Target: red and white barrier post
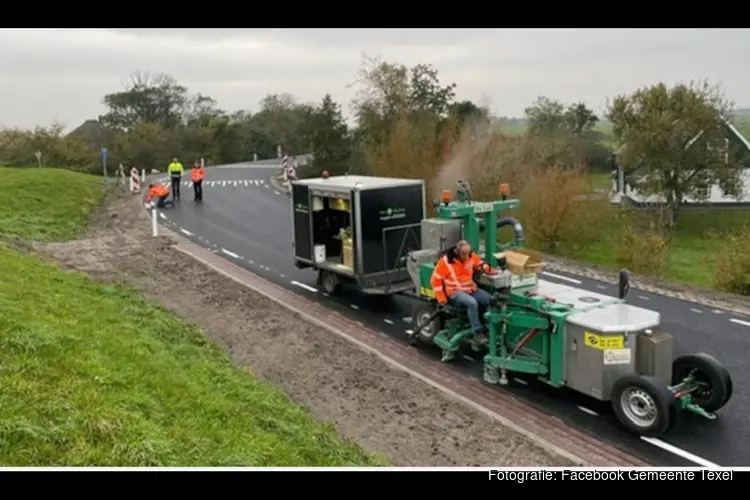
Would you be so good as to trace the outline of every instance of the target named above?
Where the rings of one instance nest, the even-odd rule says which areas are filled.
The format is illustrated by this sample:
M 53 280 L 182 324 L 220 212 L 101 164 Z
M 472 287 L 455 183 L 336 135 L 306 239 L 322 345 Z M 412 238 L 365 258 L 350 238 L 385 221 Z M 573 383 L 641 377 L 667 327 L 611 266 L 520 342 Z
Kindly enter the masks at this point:
M 288 155 L 284 154 L 282 162 L 282 167 L 283 171 L 284 181 L 288 181 L 289 180 L 288 171 L 288 165 L 289 167 L 288 159 Z
M 133 167 L 130 173 L 130 190 L 131 194 L 138 193 L 141 191 L 141 179 L 137 168 Z

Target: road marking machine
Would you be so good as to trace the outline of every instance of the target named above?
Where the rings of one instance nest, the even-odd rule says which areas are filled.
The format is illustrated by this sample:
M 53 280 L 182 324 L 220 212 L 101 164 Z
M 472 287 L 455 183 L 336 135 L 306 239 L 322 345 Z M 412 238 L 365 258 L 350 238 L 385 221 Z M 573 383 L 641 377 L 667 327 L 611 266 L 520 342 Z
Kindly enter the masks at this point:
M 423 181 L 359 176 L 342 176 L 292 182 L 292 199 L 296 266 L 317 269 L 325 292 L 335 293 L 343 283 L 354 283 L 366 293 L 380 295 L 412 293 L 420 299 L 414 309 L 409 343 L 437 346 L 448 363 L 464 345 L 485 353 L 483 378 L 486 383 L 507 385 L 509 373 L 530 374 L 554 388 L 566 387 L 611 404 L 619 421 L 632 433 L 655 438 L 671 429 L 682 410 L 715 420 L 715 412 L 725 406 L 732 396 L 732 381 L 728 370 L 706 353 L 684 354 L 673 358 L 673 336 L 660 329 L 660 313 L 626 303 L 629 288 L 627 271 L 620 272 L 619 298 L 540 280 L 541 254 L 525 248 L 523 225 L 507 213 L 521 205 L 519 200 L 510 198 L 508 185 L 501 185 L 501 200 L 488 202 L 472 201 L 470 185 L 459 181 L 456 200 L 448 190 L 435 205 L 436 217 L 427 218 Z M 466 240 L 497 273 L 475 275 L 476 284 L 492 296 L 490 306 L 482 315 L 488 331 L 487 343 L 477 344 L 464 309 L 451 303 L 438 305 L 430 281 L 436 262 L 460 240 Z M 498 234 L 503 227 L 512 228 L 513 240 L 499 245 Z

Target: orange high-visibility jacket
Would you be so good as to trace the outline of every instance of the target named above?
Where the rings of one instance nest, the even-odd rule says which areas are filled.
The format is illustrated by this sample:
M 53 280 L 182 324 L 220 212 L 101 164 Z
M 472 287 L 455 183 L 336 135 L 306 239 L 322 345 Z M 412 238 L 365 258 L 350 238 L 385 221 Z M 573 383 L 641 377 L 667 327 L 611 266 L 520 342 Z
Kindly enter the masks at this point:
M 478 271 L 491 272 L 490 266 L 482 261 L 478 255 L 471 253 L 465 261 L 460 260 L 452 251 L 438 260 L 431 277 L 431 285 L 438 303 L 445 304 L 450 296 L 458 291 L 462 291 L 468 293 L 472 293 L 478 288 L 473 279 L 473 274 Z
M 205 171 L 204 167 L 200 166 L 196 167 L 192 167 L 191 170 L 191 178 L 193 182 L 195 182 L 203 180 L 205 176 Z
M 156 184 L 149 190 L 147 200 L 145 201 L 149 202 L 155 197 L 161 198 L 169 195 L 169 190 L 167 187 L 160 184 Z

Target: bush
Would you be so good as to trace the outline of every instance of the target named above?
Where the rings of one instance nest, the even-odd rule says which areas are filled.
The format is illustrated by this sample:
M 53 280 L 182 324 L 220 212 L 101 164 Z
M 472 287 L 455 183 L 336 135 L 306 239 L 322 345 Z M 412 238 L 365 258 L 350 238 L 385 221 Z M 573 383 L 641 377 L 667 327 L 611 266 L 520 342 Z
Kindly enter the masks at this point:
M 668 246 L 667 241 L 661 233 L 653 228 L 642 229 L 631 225 L 626 225 L 621 231 L 615 251 L 615 259 L 618 264 L 632 272 L 645 275 L 660 276 L 665 268 L 668 257 Z
M 716 267 L 715 284 L 716 288 L 728 292 L 748 296 L 750 296 L 750 228 L 746 227 L 736 235 L 725 236 L 725 243 L 721 252 L 716 259 Z

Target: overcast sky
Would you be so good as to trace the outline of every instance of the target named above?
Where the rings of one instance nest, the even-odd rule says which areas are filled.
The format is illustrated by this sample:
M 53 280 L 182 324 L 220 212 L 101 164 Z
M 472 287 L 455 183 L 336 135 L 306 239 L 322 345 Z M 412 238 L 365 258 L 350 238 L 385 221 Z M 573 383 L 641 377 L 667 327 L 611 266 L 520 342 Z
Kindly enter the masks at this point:
M 662 81 L 670 83 L 705 78 L 722 83 L 727 93 L 740 107 L 750 105 L 750 30 L 624 30 L 396 29 L 208 29 L 204 30 L 132 29 L 87 29 L 83 30 L 1 29 L 0 34 L 0 126 L 30 127 L 60 121 L 72 127 L 103 112 L 102 95 L 122 89 L 124 79 L 135 70 L 168 73 L 194 91 L 213 96 L 225 110 L 257 109 L 259 100 L 268 93 L 288 92 L 305 101 L 316 101 L 328 92 L 349 111 L 349 103 L 354 91 L 348 87 L 354 80 L 364 54 L 406 64 L 433 63 L 444 81 L 458 83 L 458 98 L 489 104 L 496 115 L 517 116 L 540 94 L 565 101 L 582 100 L 601 112 L 608 96 L 631 91 L 640 86 Z

